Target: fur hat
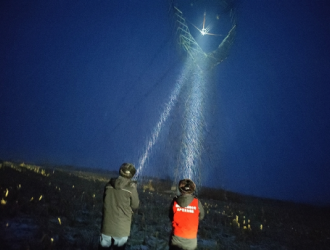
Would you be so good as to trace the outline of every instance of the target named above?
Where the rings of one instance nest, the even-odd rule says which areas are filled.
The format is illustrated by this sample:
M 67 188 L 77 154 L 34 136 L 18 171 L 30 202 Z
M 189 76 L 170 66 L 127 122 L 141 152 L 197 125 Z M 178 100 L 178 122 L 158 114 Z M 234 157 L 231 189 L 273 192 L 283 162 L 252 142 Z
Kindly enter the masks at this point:
M 135 175 L 136 171 L 136 170 L 133 164 L 129 163 L 123 163 L 120 168 L 119 171 L 119 175 L 126 178 L 130 179 Z
M 194 192 L 196 188 L 196 186 L 194 182 L 190 179 L 182 179 L 184 180 L 180 180 L 179 183 L 178 188 L 179 186 L 179 191 L 183 194 L 190 194 L 194 193 Z

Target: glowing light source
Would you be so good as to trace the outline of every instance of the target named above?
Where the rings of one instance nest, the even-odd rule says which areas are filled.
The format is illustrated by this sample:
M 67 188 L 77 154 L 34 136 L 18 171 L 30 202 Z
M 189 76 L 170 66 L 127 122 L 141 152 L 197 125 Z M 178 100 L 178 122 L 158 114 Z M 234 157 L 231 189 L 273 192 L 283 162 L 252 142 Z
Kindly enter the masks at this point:
M 199 29 L 197 26 L 193 25 L 203 36 L 206 35 L 220 36 L 221 35 L 210 33 L 209 32 L 211 29 L 209 24 L 209 26 L 205 28 L 206 14 L 206 12 L 204 12 L 204 16 L 202 29 Z

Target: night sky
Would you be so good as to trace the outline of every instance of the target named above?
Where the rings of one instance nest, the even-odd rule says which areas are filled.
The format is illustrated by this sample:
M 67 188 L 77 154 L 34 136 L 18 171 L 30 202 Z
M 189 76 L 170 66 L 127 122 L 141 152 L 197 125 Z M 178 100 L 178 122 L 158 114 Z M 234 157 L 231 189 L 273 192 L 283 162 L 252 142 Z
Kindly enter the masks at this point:
M 42 164 L 72 165 L 116 170 L 124 162 L 137 163 L 177 80 L 183 69 L 184 60 L 175 41 L 175 31 L 168 1 L 110 1 L 106 0 L 90 1 L 0 1 L 0 159 L 13 160 Z M 326 0 L 282 0 L 278 1 L 242 0 L 236 3 L 237 35 L 227 59 L 213 69 L 213 80 L 217 88 L 217 97 L 213 101 L 214 108 L 212 129 L 206 139 L 206 148 L 209 158 L 202 170 L 203 182 L 206 186 L 219 187 L 240 193 L 285 200 L 323 204 L 330 204 L 330 48 L 330 8 Z M 178 4 L 197 15 L 189 16 L 190 20 L 201 19 L 205 9 L 199 7 L 204 2 L 178 0 Z M 156 164 L 148 169 L 160 169 L 164 176 L 171 176 L 165 163 Z M 153 157 L 157 159 L 157 149 L 164 148 L 156 143 Z M 166 134 L 161 137 L 166 141 Z

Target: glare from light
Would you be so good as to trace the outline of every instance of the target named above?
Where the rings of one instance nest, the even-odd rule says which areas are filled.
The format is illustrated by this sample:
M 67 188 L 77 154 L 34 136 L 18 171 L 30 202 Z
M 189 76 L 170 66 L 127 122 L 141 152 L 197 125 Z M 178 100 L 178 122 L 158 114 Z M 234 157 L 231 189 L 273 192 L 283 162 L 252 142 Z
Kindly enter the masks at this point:
M 185 75 L 187 74 L 189 70 L 189 66 L 185 66 L 186 69 L 181 75 L 177 81 L 174 89 L 171 95 L 170 96 L 169 100 L 166 104 L 164 110 L 161 115 L 157 124 L 154 128 L 152 133 L 151 138 L 148 139 L 146 145 L 147 145 L 145 150 L 142 156 L 140 157 L 137 171 L 133 179 L 137 179 L 141 176 L 147 160 L 152 151 L 153 147 L 157 141 L 160 133 L 172 110 L 176 103 L 182 87 L 186 80 L 185 80 L 187 76 Z
M 178 166 L 183 169 L 180 172 L 182 176 L 181 178 L 188 178 L 194 180 L 198 180 L 199 170 L 199 165 L 200 159 L 203 149 L 203 136 L 202 132 L 204 120 L 203 119 L 204 105 L 203 98 L 205 90 L 205 80 L 198 70 L 192 77 L 191 85 L 189 96 L 189 100 L 187 100 L 185 110 L 185 117 L 183 127 L 183 138 L 181 146 L 181 161 L 182 167 Z

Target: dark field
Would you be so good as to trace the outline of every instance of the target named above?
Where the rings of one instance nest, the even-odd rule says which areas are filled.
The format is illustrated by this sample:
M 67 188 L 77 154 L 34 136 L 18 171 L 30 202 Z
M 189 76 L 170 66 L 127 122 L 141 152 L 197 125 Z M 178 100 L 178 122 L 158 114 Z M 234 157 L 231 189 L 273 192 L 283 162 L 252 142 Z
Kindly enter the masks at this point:
M 7 162 L 0 162 L 0 249 L 97 249 L 101 220 L 103 188 L 111 176 L 116 177 L 116 173 L 84 169 L 52 167 L 45 167 Z M 202 188 L 198 195 L 204 206 L 206 214 L 204 220 L 200 222 L 198 237 L 199 249 L 330 249 L 330 208 L 299 204 L 245 196 L 226 191 L 207 188 Z M 175 193 L 171 188 L 172 183 L 162 180 L 154 180 L 145 179 L 144 183 L 139 182 L 138 189 L 141 202 L 140 208 L 134 213 L 131 235 L 126 249 L 168 249 L 167 245 L 171 230 L 171 225 L 167 216 L 170 203 Z

